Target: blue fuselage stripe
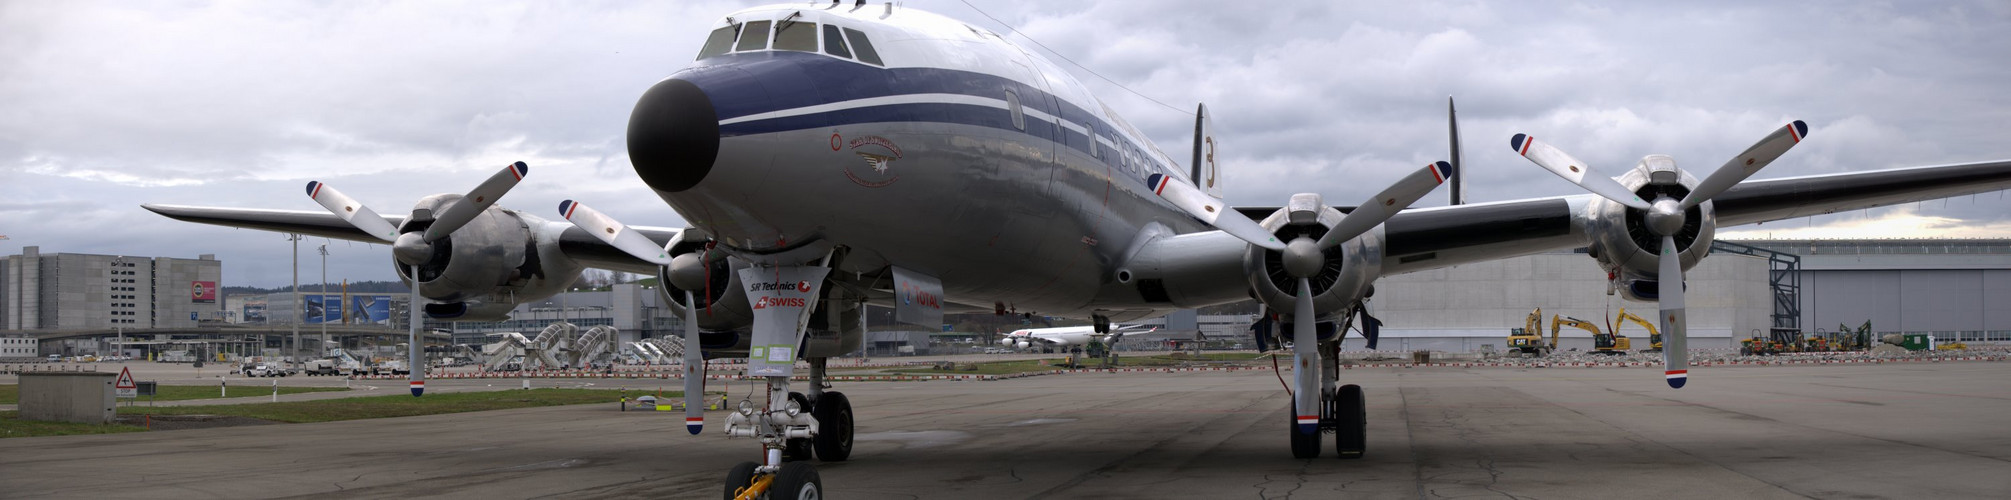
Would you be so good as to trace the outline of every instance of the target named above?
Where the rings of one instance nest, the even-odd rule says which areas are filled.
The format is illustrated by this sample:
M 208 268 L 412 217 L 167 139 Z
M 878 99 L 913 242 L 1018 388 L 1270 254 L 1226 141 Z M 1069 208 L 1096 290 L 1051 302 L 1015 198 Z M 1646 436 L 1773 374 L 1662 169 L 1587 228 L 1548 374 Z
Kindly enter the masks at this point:
M 1163 163 L 1145 148 L 1116 133 L 1119 129 L 1098 116 L 1038 88 L 1008 78 L 977 72 L 937 68 L 881 68 L 813 53 L 781 51 L 730 54 L 707 59 L 673 76 L 696 83 L 710 97 L 720 120 L 870 98 L 953 94 L 1003 100 L 1007 90 L 1019 96 L 1023 106 L 1077 124 L 1088 124 L 1115 147 L 1093 147 L 1089 136 L 1030 116 L 1024 117 L 1025 131 L 1013 126 L 1009 110 L 969 104 L 922 102 L 869 106 L 742 122 L 721 126 L 721 136 L 737 136 L 870 123 L 905 122 L 945 123 L 986 127 L 1024 134 L 1082 152 L 1111 167 L 1131 171 L 1141 180 L 1152 172 L 1172 173 L 1172 165 Z M 1124 168 L 1124 157 L 1150 164 Z

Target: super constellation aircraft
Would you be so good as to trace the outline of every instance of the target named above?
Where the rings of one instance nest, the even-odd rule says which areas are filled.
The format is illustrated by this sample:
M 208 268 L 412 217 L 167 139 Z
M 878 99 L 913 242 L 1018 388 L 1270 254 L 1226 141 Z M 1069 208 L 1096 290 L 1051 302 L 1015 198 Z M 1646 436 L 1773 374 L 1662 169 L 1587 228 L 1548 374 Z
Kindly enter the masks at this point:
M 1295 373 L 1287 431 L 1294 457 L 1318 456 L 1322 432 L 1332 432 L 1341 457 L 1361 457 L 1367 437 L 1362 389 L 1339 381 L 1338 341 L 1377 277 L 1584 246 L 1629 300 L 1660 301 L 1670 384 L 1685 380 L 1681 274 L 1706 256 L 1716 228 L 2011 188 L 2011 161 L 1745 181 L 1810 134 L 1806 123 L 1787 123 L 1700 180 L 1663 155 L 1649 155 L 1630 168 L 1599 171 L 1547 143 L 1519 133 L 1508 142 L 1515 152 L 1595 194 L 1403 210 L 1457 171 L 1448 161 L 1426 165 L 1355 207 L 1331 207 L 1320 194 L 1294 194 L 1279 207 L 1237 208 L 1225 203 L 1207 111 L 1201 108 L 1184 170 L 1058 67 L 987 29 L 910 8 L 862 4 L 782 5 L 745 9 L 718 20 L 693 63 L 646 89 L 632 111 L 626 138 L 632 165 L 647 187 L 691 223 L 685 230 L 628 226 L 572 200 L 558 207 L 566 223 L 492 205 L 530 170 L 512 164 L 467 195 L 443 194 L 422 199 L 406 217 L 380 216 L 325 184 L 309 183 L 308 194 L 334 213 L 147 205 L 148 209 L 178 220 L 392 244 L 394 262 L 433 318 L 500 320 L 514 304 L 551 296 L 589 267 L 658 274 L 667 299 L 687 318 L 687 345 L 701 345 L 704 357 L 748 357 L 750 375 L 767 378 L 767 398 L 743 403 L 725 422 L 728 435 L 761 440 L 766 456 L 731 469 L 725 491 L 803 496 L 822 484 L 805 459 L 847 460 L 854 426 L 849 400 L 825 389 L 825 360 L 861 346 L 865 304 L 893 305 L 900 321 L 935 326 L 944 312 L 1027 311 L 1092 320 L 1100 333 L 1111 323 L 1256 297 L 1281 326 L 1267 345 L 1292 345 Z M 811 381 L 801 394 L 789 389 L 797 360 L 808 361 Z M 686 377 L 687 395 L 697 397 L 703 377 Z M 693 412 L 686 421 L 695 434 L 704 420 Z
M 1036 347 L 1050 347 L 1066 349 L 1088 346 L 1092 341 L 1112 343 L 1122 338 L 1126 331 L 1144 327 L 1135 325 L 1131 326 L 1114 325 L 1105 332 L 1098 332 L 1094 326 L 1077 326 L 1025 329 L 1015 330 L 1004 335 L 998 340 L 999 345 L 1023 350 Z

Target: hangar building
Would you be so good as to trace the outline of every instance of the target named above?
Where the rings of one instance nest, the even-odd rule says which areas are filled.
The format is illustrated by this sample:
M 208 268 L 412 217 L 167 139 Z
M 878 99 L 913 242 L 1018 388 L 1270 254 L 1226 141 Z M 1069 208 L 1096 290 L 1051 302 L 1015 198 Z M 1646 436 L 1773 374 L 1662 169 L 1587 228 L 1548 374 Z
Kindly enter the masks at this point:
M 1720 241 L 1710 257 L 1688 272 L 1688 313 L 1692 349 L 1734 348 L 1740 339 L 1769 335 L 1772 331 L 1831 332 L 1843 323 L 1854 327 L 1869 320 L 1878 333 L 1929 333 L 1938 341 L 2011 342 L 2011 240 L 1930 240 Z M 1655 303 L 1626 301 L 1607 293 L 1605 274 L 1592 258 L 1580 252 L 1555 252 L 1388 277 L 1379 280 L 1370 310 L 1385 323 L 1382 333 L 1384 350 L 1501 351 L 1509 328 L 1520 327 L 1533 309 L 1542 307 L 1545 337 L 1556 315 L 1583 319 L 1609 332 L 1611 324 L 1643 346 L 1646 332 L 1638 326 L 1611 321 L 1621 307 L 1652 320 Z M 1560 349 L 1588 350 L 1592 343 L 1588 332 L 1567 326 L 1560 331 Z

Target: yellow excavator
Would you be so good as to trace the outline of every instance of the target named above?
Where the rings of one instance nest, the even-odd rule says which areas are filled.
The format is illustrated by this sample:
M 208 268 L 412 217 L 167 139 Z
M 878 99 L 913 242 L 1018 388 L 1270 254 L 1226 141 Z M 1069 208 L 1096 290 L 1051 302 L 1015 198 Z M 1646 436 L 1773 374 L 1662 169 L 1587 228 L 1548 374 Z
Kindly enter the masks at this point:
M 1630 338 L 1602 332 L 1597 325 L 1580 319 L 1558 315 L 1553 316 L 1551 330 L 1554 339 L 1562 326 L 1573 326 L 1587 331 L 1592 334 L 1595 345 L 1592 352 L 1601 354 L 1616 355 L 1623 354 L 1630 349 Z
M 1626 321 L 1631 321 L 1643 327 L 1649 332 L 1650 348 L 1642 352 L 1661 352 L 1663 347 L 1662 337 L 1656 327 L 1652 323 L 1637 315 L 1630 314 L 1622 307 L 1615 321 L 1615 325 L 1624 325 Z M 1614 326 L 1614 330 L 1616 335 L 1618 334 L 1618 326 Z
M 1556 346 L 1556 333 L 1554 329 L 1551 341 L 1547 346 L 1542 343 L 1540 334 L 1542 325 L 1541 308 L 1536 308 L 1526 319 L 1525 327 L 1512 329 L 1510 334 L 1507 338 L 1508 349 L 1527 355 L 1544 356 L 1555 350 Z

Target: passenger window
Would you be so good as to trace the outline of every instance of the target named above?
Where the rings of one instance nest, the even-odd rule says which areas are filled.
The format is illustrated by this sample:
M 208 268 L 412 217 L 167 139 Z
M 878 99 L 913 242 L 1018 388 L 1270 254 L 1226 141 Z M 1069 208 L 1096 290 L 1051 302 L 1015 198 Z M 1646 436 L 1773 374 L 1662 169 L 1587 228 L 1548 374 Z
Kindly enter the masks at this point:
M 864 33 L 854 29 L 847 28 L 843 29 L 858 60 L 875 65 L 885 66 L 869 41 Z
M 736 52 L 766 49 L 771 21 L 757 21 L 747 23 L 739 42 L 735 49 Z
M 812 52 L 817 52 L 817 25 L 813 23 L 786 20 L 778 23 L 776 30 L 774 48 L 778 50 L 786 50 Z
M 1025 123 L 1021 104 L 1019 98 L 1015 92 L 1008 90 L 1006 92 L 1006 100 L 1010 109 L 1012 123 L 1015 128 L 1024 131 L 1025 129 Z
M 727 53 L 731 48 L 741 26 L 739 23 L 714 30 L 709 36 L 697 58 L 701 60 Z
M 842 35 L 838 27 L 834 25 L 823 25 L 824 51 L 828 54 L 843 58 L 852 58 L 851 52 L 847 48 Z

